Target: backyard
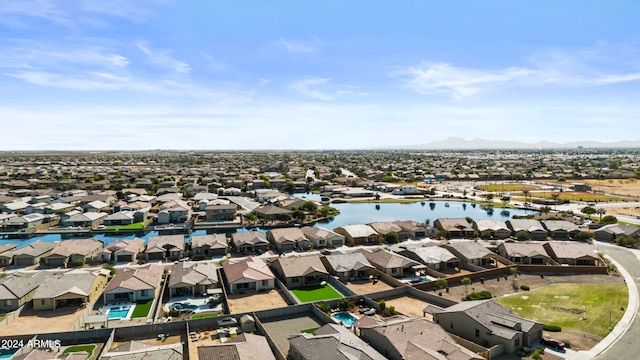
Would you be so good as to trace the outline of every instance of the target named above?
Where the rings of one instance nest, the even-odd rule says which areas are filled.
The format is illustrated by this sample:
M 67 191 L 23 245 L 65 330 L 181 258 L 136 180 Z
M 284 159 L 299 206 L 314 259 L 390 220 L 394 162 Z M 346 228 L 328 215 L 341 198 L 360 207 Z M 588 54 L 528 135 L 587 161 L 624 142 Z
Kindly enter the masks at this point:
M 62 355 L 71 354 L 69 353 L 85 352 L 89 354 L 88 358 L 92 358 L 91 357 L 96 346 L 91 344 L 92 345 L 80 345 L 67 347 L 62 353 Z
M 607 284 L 556 284 L 533 291 L 523 292 L 497 299 L 501 304 L 511 309 L 521 316 L 541 322 L 547 325 L 555 325 L 568 330 L 579 330 L 603 337 L 607 335 L 623 315 L 627 305 L 627 289 L 625 285 Z
M 291 290 L 294 295 L 303 303 L 342 298 L 343 296 L 332 287 L 329 284 L 324 286 L 316 286 L 297 289 Z
M 134 309 L 131 317 L 134 318 L 146 318 L 148 315 L 150 310 L 153 303 L 153 299 L 152 299 L 145 302 L 140 302 L 136 303 L 136 305 Z

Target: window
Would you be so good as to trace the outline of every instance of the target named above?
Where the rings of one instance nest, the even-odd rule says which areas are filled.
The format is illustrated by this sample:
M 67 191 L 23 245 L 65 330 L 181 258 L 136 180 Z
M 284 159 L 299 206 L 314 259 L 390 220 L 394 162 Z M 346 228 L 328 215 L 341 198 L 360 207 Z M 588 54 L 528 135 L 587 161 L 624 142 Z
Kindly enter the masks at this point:
M 398 273 L 398 269 L 396 268 L 392 268 L 391 271 L 392 274 L 396 274 Z
M 141 292 L 141 296 L 145 297 L 148 296 L 149 292 L 148 290 L 142 290 Z
M 299 277 L 293 277 L 292 279 L 292 283 L 298 283 L 299 281 Z
M 475 329 L 475 336 L 478 337 L 480 336 L 480 331 L 479 329 Z
M 269 286 L 269 281 L 267 280 L 262 280 L 261 285 L 264 286 Z
M 40 306 L 45 306 L 47 304 L 47 300 L 45 299 L 41 299 L 40 304 L 42 305 Z
M 520 343 L 520 338 L 518 337 L 516 337 L 514 341 L 514 345 L 515 347 L 519 347 Z
M 5 306 L 11 306 L 12 304 L 12 300 L 5 300 Z

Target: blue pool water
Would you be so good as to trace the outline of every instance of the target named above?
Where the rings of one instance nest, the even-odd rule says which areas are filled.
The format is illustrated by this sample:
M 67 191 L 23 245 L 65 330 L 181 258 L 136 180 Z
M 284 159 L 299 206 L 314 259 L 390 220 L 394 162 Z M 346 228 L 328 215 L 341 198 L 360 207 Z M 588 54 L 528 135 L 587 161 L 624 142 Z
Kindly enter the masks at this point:
M 353 323 L 357 321 L 358 319 L 350 313 L 348 312 L 339 312 L 337 313 L 332 315 L 335 319 L 341 321 L 344 325 L 349 327 L 353 325 Z
M 131 306 L 123 306 L 119 307 L 111 308 L 108 313 L 108 319 L 112 320 L 121 319 L 126 319 L 130 310 Z
M 187 310 L 188 311 L 194 311 L 199 309 L 199 306 L 195 305 L 186 304 L 182 303 L 175 303 L 171 306 L 176 310 L 181 311 Z

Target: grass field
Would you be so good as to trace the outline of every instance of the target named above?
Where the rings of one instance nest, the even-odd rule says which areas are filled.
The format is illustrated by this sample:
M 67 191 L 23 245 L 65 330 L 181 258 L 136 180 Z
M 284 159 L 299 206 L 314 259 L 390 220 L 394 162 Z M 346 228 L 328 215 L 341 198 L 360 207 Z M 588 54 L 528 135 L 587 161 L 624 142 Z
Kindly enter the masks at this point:
M 298 299 L 302 302 L 311 302 L 315 301 L 337 299 L 343 297 L 332 286 L 327 285 L 325 286 L 317 286 L 298 289 L 291 290 Z
M 144 318 L 148 316 L 150 310 L 153 303 L 153 299 L 152 299 L 145 302 L 137 302 L 132 314 L 132 318 Z
M 484 191 L 493 192 L 515 192 L 527 190 L 529 191 L 534 190 L 539 190 L 541 187 L 534 185 L 520 184 L 516 184 L 508 183 L 506 184 L 499 184 L 481 185 L 477 186 L 477 188 Z
M 71 346 L 67 348 L 63 351 L 62 355 L 65 355 L 70 353 L 81 352 L 87 352 L 90 356 L 87 358 L 91 358 L 92 353 L 96 346 L 94 345 L 80 345 L 76 346 Z
M 537 192 L 531 193 L 531 197 L 536 198 L 552 199 L 552 194 L 558 194 L 560 200 L 596 202 L 614 202 L 630 200 L 628 198 L 612 195 L 598 194 L 587 192 L 572 192 L 566 191 L 564 192 Z
M 613 327 L 621 318 L 627 305 L 627 288 L 623 285 L 601 284 L 575 284 L 556 284 L 532 291 L 523 292 L 498 299 L 498 302 L 525 318 L 529 318 L 548 325 L 556 325 L 564 329 L 580 331 L 604 337 L 610 332 L 609 327 Z
M 206 318 L 216 317 L 219 315 L 216 313 L 204 313 L 200 314 L 196 314 L 191 317 L 191 320 Z

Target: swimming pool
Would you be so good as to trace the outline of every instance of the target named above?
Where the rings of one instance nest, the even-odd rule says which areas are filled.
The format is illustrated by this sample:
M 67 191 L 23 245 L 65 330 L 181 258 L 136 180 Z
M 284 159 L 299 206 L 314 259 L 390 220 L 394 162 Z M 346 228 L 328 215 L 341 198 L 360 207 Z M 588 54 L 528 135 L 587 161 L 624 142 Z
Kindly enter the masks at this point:
M 118 320 L 127 319 L 131 316 L 129 316 L 130 312 L 134 306 L 128 305 L 124 305 L 126 306 L 118 306 L 109 308 L 107 315 L 108 320 Z
M 351 327 L 358 319 L 358 318 L 354 316 L 349 312 L 339 312 L 332 315 L 334 319 L 338 320 L 339 321 L 344 325 L 348 327 Z
M 175 303 L 171 305 L 172 308 L 179 311 L 194 311 L 199 309 L 199 306 L 195 305 L 188 304 L 184 303 Z

